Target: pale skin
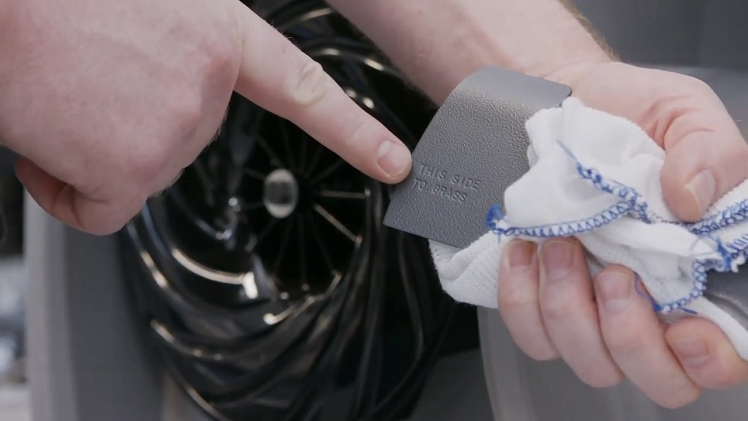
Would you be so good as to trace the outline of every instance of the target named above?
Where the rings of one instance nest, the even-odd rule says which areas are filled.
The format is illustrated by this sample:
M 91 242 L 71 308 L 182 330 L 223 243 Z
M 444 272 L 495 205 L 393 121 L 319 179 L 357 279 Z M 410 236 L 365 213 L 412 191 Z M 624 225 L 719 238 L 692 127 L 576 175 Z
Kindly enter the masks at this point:
M 215 136 L 233 90 L 268 109 L 289 119 L 362 171 L 386 184 L 400 182 L 411 168 L 410 154 L 400 141 L 361 110 L 314 63 L 277 32 L 236 0 L 130 0 L 125 2 L 109 0 L 0 0 L 0 140 L 24 157 L 17 165 L 17 174 L 33 198 L 51 215 L 78 229 L 97 234 L 114 233 L 136 214 L 147 198 L 169 186 Z M 330 4 L 357 25 L 433 100 L 440 104 L 462 79 L 486 65 L 498 65 L 570 85 L 585 104 L 628 118 L 643 127 L 668 153 L 661 177 L 665 197 L 673 212 L 683 220 L 697 220 L 708 205 L 748 176 L 748 146 L 716 95 L 704 84 L 689 77 L 616 63 L 566 6 L 557 0 L 443 0 L 435 8 L 433 0 L 329 0 Z M 581 259 L 582 249 L 575 240 L 554 240 L 538 251 L 529 243 L 515 242 L 506 251 L 500 274 L 499 309 L 517 345 L 531 357 L 542 360 L 562 358 L 584 382 L 597 387 L 612 386 L 627 377 L 660 406 L 680 407 L 696 399 L 702 389 L 731 387 L 748 379 L 748 364 L 740 358 L 718 327 L 702 319 L 690 319 L 663 328 L 646 300 L 633 292 L 634 273 L 613 265 L 592 281 Z

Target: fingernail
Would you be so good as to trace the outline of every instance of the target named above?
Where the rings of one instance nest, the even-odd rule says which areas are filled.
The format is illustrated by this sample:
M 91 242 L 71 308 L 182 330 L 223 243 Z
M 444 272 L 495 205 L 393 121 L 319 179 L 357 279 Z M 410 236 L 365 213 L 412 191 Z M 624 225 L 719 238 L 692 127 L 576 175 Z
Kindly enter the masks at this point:
M 703 365 L 709 359 L 709 351 L 706 342 L 700 338 L 691 338 L 682 340 L 672 343 L 673 349 L 683 364 L 692 367 L 697 367 Z
M 378 151 L 377 162 L 380 167 L 391 177 L 395 177 L 401 174 L 407 170 L 411 164 L 411 154 L 407 147 L 398 142 L 387 140 L 381 144 Z
M 567 274 L 572 264 L 573 258 L 574 246 L 567 241 L 561 240 L 551 240 L 542 246 L 542 255 L 543 269 L 547 280 L 551 281 L 563 279 Z
M 713 199 L 716 188 L 716 179 L 710 171 L 705 169 L 694 176 L 688 184 L 687 187 L 693 196 L 699 209 L 699 213 L 703 213 L 710 205 Z
M 528 267 L 532 264 L 535 256 L 535 248 L 533 243 L 527 241 L 523 241 L 514 241 L 510 243 L 507 250 L 507 261 L 509 269 L 512 270 L 520 269 Z
M 605 310 L 612 313 L 617 313 L 623 311 L 628 305 L 632 290 L 633 280 L 630 274 L 615 270 L 609 270 L 603 272 L 598 275 L 597 286 L 597 290 Z

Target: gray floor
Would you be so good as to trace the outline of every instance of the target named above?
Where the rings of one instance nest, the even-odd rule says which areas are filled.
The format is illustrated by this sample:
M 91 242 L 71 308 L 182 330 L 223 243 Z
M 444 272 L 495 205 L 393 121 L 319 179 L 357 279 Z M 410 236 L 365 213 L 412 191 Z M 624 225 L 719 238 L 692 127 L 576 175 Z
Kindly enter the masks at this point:
M 25 386 L 0 386 L 0 420 L 5 421 L 29 421 L 31 420 L 28 402 L 28 392 Z

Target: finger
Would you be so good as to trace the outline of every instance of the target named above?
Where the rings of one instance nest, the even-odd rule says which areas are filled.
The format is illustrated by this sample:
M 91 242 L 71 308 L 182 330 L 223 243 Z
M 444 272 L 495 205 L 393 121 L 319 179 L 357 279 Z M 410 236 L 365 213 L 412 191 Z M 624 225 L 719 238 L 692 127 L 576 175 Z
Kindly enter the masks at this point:
M 291 121 L 356 168 L 379 181 L 393 183 L 403 180 L 411 168 L 411 155 L 407 147 L 379 122 L 354 103 L 317 62 L 293 46 L 290 41 L 239 2 L 235 2 L 239 10 L 243 39 L 242 62 L 235 90 L 258 105 Z
M 689 318 L 678 322 L 667 329 L 666 336 L 667 341 L 690 377 L 699 385 L 704 388 L 723 389 L 735 386 L 748 380 L 748 363 L 741 358 L 723 332 L 718 326 L 707 320 L 699 318 Z
M 720 114 L 714 116 L 706 115 L 702 118 L 696 117 L 686 117 L 673 123 L 665 142 L 667 152 L 661 175 L 664 196 L 670 208 L 678 218 L 687 221 L 697 221 L 710 205 L 748 177 L 748 147 L 736 125 L 722 108 L 720 104 L 716 111 L 711 112 Z M 703 131 L 697 125 L 695 131 L 691 126 L 695 124 L 703 124 Z M 680 133 L 686 133 L 681 137 L 677 137 Z
M 604 339 L 614 359 L 625 375 L 651 399 L 660 405 L 670 408 L 680 407 L 694 400 L 699 396 L 700 390 L 684 371 L 666 343 L 662 329 L 649 300 L 636 292 L 634 273 L 623 267 L 614 265 L 605 269 L 595 278 L 595 288 L 598 299 L 599 316 Z
M 129 220 L 130 216 L 136 214 L 139 209 L 131 204 L 130 207 L 93 201 L 82 196 L 71 186 L 50 175 L 26 158 L 19 158 L 15 166 L 17 177 L 37 204 L 45 211 L 58 220 L 74 228 L 94 234 L 101 235 L 110 234 L 119 230 Z M 133 201 L 124 203 L 138 203 Z
M 537 360 L 551 360 L 558 356 L 555 348 L 547 334 L 540 313 L 538 297 L 538 266 L 536 248 L 534 243 L 521 240 L 513 240 L 505 247 L 500 268 L 498 287 L 498 306 L 503 319 L 513 339 L 519 348 L 529 356 Z
M 598 320 L 597 310 L 592 289 L 590 276 L 581 244 L 577 240 L 567 239 L 552 239 L 542 246 L 540 256 L 540 308 L 547 331 L 560 355 L 583 382 L 595 387 L 608 387 L 619 383 L 624 377 L 610 355 L 603 340 Z

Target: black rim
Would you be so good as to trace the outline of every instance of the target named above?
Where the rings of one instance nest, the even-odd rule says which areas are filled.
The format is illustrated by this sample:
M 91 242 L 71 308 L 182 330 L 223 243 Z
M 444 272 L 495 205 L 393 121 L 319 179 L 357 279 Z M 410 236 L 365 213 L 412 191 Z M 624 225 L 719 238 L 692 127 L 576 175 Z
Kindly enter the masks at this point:
M 192 398 L 215 419 L 313 419 L 333 400 L 329 392 L 347 390 L 350 394 L 344 405 L 352 419 L 393 419 L 410 405 L 433 362 L 454 306 L 440 291 L 433 271 L 424 266 L 431 260 L 424 241 L 388 231 L 380 225 L 389 190 L 358 172 L 289 122 L 264 111 L 239 96 L 233 96 L 221 134 L 169 190 L 150 200 L 139 216 L 126 228 L 124 239 L 130 267 L 139 268 L 131 273 L 138 309 L 145 319 L 170 371 Z M 274 14 L 264 15 L 323 67 L 356 102 L 412 147 L 434 114 L 430 103 L 407 87 L 402 78 L 344 20 L 319 2 L 296 1 Z

